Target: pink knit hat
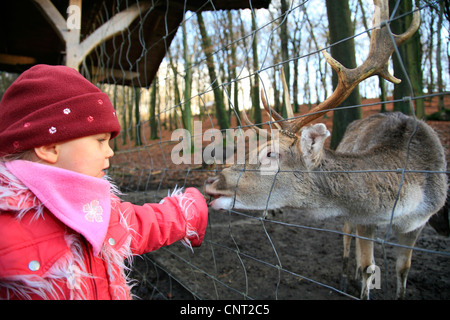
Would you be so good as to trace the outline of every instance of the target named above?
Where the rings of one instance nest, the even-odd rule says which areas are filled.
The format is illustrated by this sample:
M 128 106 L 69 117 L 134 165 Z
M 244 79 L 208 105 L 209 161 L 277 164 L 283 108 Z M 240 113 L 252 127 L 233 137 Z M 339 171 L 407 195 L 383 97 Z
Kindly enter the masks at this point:
M 97 134 L 110 132 L 113 139 L 120 133 L 120 126 L 114 109 L 107 95 L 72 68 L 61 66 L 36 65 L 21 74 L 5 92 L 0 103 L 0 156 L 12 154 L 48 144 L 55 143 Z

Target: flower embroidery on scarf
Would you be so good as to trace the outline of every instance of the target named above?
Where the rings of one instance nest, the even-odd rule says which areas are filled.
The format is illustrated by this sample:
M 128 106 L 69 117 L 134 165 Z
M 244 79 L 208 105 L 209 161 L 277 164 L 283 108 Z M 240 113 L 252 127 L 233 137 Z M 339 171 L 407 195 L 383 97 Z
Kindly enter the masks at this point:
M 100 205 L 98 200 L 94 200 L 89 203 L 90 204 L 85 204 L 83 207 L 83 212 L 86 212 L 85 218 L 87 221 L 94 222 L 103 222 L 102 213 L 103 215 L 103 209 Z

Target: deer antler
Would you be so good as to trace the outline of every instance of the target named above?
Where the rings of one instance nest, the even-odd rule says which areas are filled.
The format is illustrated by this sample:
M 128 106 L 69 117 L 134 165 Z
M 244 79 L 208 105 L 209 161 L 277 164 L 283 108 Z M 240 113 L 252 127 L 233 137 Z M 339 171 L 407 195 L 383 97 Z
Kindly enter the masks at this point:
M 264 107 L 271 119 L 276 120 L 273 123 L 278 129 L 283 131 L 282 124 L 277 121 L 283 122 L 287 121 L 272 108 L 268 106 L 267 100 L 265 98 L 265 93 L 263 89 L 261 89 L 261 99 Z M 288 118 L 293 118 L 294 116 L 292 105 L 290 103 L 290 98 L 283 67 L 281 67 L 281 77 L 284 90 L 285 94 L 286 106 Z M 250 126 L 260 129 L 254 125 L 248 118 L 247 114 L 242 110 L 242 117 L 245 123 Z
M 419 11 L 414 12 L 413 19 L 410 26 L 407 31 L 400 35 L 393 35 L 394 43 L 393 42 L 386 21 L 389 21 L 389 9 L 387 0 L 374 0 L 375 10 L 373 21 L 373 26 L 378 26 L 373 31 L 371 35 L 369 55 L 362 65 L 353 69 L 348 69 L 332 57 L 326 51 L 322 50 L 324 56 L 327 61 L 336 72 L 338 76 L 338 84 L 331 96 L 315 107 L 304 117 L 291 121 L 283 121 L 286 120 L 268 105 L 262 94 L 263 105 L 266 110 L 280 125 L 283 133 L 291 137 L 295 137 L 295 133 L 299 131 L 302 127 L 336 107 L 347 98 L 358 84 L 371 76 L 378 75 L 395 84 L 402 82 L 389 73 L 388 68 L 388 62 L 390 57 L 395 50 L 395 47 L 401 44 L 411 37 L 417 30 L 420 24 L 420 15 Z

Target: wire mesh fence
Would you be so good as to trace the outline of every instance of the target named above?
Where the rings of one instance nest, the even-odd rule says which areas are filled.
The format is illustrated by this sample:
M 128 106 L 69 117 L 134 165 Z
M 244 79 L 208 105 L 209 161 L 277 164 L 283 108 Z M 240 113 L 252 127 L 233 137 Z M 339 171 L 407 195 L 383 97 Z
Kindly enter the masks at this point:
M 196 187 L 202 191 L 207 178 L 219 172 L 237 157 L 236 149 L 223 143 L 227 134 L 249 129 L 240 116 L 242 109 L 252 114 L 255 123 L 267 128 L 274 124 L 266 114 L 257 119 L 254 105 L 259 105 L 256 86 L 260 86 L 268 97 L 282 108 L 281 69 L 288 70 L 296 111 L 289 120 L 301 117 L 318 101 L 324 100 L 332 91 L 331 72 L 320 52 L 338 44 L 328 42 L 324 1 L 292 1 L 286 9 L 276 0 L 265 9 L 257 9 L 251 1 L 245 2 L 245 9 L 234 11 L 219 10 L 211 0 L 193 10 L 189 2 L 155 1 L 150 5 L 118 0 L 112 5 L 106 2 L 93 21 L 93 30 L 119 12 L 135 6 L 140 10 L 138 20 L 107 42 L 100 44 L 83 62 L 79 70 L 95 82 L 101 82 L 101 88 L 110 95 L 123 126 L 122 135 L 114 140 L 115 153 L 109 173 L 125 194 L 124 199 L 135 203 L 158 202 L 176 187 Z M 132 277 L 138 280 L 133 292 L 142 299 L 357 299 L 359 295 L 359 282 L 353 279 L 345 293 L 341 288 L 343 219 L 336 218 L 318 221 L 302 209 L 285 208 L 271 211 L 211 210 L 204 244 L 192 252 L 178 243 L 134 259 Z M 409 299 L 448 299 L 450 294 L 449 262 L 450 242 L 427 225 L 415 246 L 407 290 Z M 415 111 L 416 102 L 424 103 L 427 114 L 435 112 L 438 99 L 448 100 L 445 84 L 416 95 L 407 77 L 411 89 L 407 97 L 379 100 L 378 79 L 369 80 L 360 86 L 361 95 L 365 97 L 362 104 L 340 108 L 319 119 L 331 129 L 333 112 L 360 107 L 363 117 L 384 109 L 390 111 L 395 102 L 405 102 Z M 394 252 L 399 248 L 395 235 L 390 233 L 387 228 L 380 227 L 374 240 L 376 265 L 381 276 L 373 293 L 376 298 L 394 298 L 396 289 Z M 355 40 L 358 61 L 364 60 L 369 48 L 367 33 L 378 27 L 366 21 L 365 12 L 373 12 L 373 5 L 368 1 L 350 1 L 356 35 L 341 41 Z M 437 11 L 431 10 L 440 4 L 424 2 L 418 7 L 425 22 L 420 29 L 423 44 L 436 49 L 436 44 L 429 41 L 438 22 Z M 149 21 L 159 11 L 158 22 L 166 27 L 157 41 L 148 41 Z M 447 152 L 449 129 L 447 122 L 438 122 L 435 127 Z M 160 46 L 165 55 L 155 73 L 148 72 L 151 59 Z M 280 51 L 284 24 L 289 35 L 289 57 L 283 57 Z M 188 129 L 191 135 L 188 148 L 180 148 L 184 137 L 177 134 L 177 129 Z M 424 53 L 422 70 L 427 77 L 436 69 Z M 448 20 L 438 32 L 448 47 Z M 172 23 L 174 6 L 180 9 L 181 19 L 179 24 Z M 207 162 L 204 156 L 209 145 L 215 152 Z M 448 80 L 448 62 L 444 62 L 444 78 Z M 386 85 L 387 96 L 392 97 L 393 86 Z M 400 19 L 413 14 L 409 12 L 391 19 Z M 407 174 L 407 167 L 399 169 L 398 174 Z M 201 34 L 202 23 L 208 35 Z M 359 172 L 348 172 L 350 179 Z M 449 174 L 441 171 L 427 174 Z M 223 102 L 223 111 L 218 105 Z

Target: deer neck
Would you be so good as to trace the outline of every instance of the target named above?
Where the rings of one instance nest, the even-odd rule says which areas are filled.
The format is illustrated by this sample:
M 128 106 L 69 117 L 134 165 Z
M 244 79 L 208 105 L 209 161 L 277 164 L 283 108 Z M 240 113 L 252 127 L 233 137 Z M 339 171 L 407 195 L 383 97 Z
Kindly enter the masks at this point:
M 383 193 L 379 187 L 386 185 L 386 189 L 392 188 L 393 189 L 398 188 L 398 183 L 399 175 L 393 172 L 378 174 L 359 172 L 366 170 L 372 170 L 379 167 L 381 162 L 388 167 L 392 164 L 387 164 L 375 154 L 366 153 L 360 154 L 346 154 L 324 149 L 324 154 L 322 160 L 318 166 L 312 170 L 306 172 L 305 181 L 309 182 L 311 186 L 309 195 L 304 197 L 309 199 L 303 206 L 314 210 L 314 215 L 319 218 L 326 218 L 340 216 L 347 216 L 367 207 L 367 201 L 373 201 L 375 208 L 380 201 L 385 201 L 390 202 L 386 192 Z M 394 163 L 391 168 L 399 168 Z

